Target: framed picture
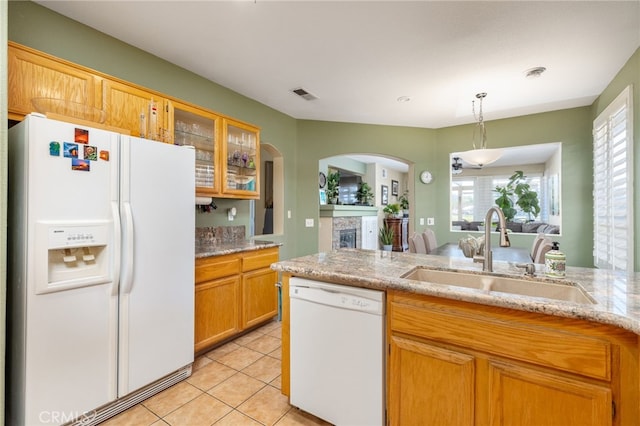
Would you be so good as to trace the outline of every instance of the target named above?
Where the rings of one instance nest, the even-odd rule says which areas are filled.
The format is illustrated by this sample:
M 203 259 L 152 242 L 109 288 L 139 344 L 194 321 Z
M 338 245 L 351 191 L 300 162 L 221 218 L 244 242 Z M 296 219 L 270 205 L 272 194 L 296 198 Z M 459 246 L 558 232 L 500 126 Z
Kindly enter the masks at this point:
M 381 185 L 381 204 L 383 205 L 387 205 L 388 203 L 388 186 L 384 185 Z
M 319 195 L 320 205 L 326 205 L 327 203 L 327 198 L 326 191 L 323 189 L 319 189 Z
M 392 180 L 391 183 L 391 195 L 395 196 L 399 196 L 398 191 L 399 182 L 395 180 Z

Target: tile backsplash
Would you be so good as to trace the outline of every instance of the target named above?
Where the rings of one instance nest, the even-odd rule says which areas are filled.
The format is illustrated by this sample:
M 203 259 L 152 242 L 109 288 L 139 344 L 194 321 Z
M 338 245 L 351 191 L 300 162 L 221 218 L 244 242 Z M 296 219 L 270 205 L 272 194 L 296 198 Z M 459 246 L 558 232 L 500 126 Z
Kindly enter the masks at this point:
M 195 230 L 195 239 L 196 245 L 212 245 L 227 244 L 244 241 L 245 239 L 245 226 L 218 226 L 214 227 L 197 227 Z

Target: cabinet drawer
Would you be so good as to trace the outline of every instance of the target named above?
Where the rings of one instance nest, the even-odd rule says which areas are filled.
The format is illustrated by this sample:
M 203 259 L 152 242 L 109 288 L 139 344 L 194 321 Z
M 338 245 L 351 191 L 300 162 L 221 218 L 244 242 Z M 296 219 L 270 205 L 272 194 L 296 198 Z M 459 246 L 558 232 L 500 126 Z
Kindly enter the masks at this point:
M 273 263 L 278 261 L 279 256 L 278 247 L 273 248 L 258 250 L 249 254 L 245 253 L 243 261 L 242 270 L 243 272 L 250 271 L 261 268 L 269 267 Z
M 458 306 L 399 298 L 393 298 L 389 307 L 391 331 L 405 333 L 433 340 L 557 369 L 603 380 L 611 380 L 612 347 L 609 341 L 577 332 L 561 330 L 528 320 L 525 312 L 515 311 L 509 319 L 497 315 L 493 317 L 477 308 L 477 312 Z
M 225 256 L 216 256 L 200 259 L 196 259 L 195 278 L 195 284 L 240 273 L 241 271 L 241 258 L 237 255 L 227 255 Z

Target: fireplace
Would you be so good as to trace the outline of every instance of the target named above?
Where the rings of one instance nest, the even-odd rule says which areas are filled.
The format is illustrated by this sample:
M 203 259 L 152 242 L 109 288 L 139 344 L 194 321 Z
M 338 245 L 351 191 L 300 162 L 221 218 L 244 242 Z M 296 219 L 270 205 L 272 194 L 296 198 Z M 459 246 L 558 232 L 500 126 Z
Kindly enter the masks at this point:
M 357 248 L 356 240 L 357 242 L 357 228 L 351 228 L 349 229 L 344 229 L 339 231 L 339 248 Z

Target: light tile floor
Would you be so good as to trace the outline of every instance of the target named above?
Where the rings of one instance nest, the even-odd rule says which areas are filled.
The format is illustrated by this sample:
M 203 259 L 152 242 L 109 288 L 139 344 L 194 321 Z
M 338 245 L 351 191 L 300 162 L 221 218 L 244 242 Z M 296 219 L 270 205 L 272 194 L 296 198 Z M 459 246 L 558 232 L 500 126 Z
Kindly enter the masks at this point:
M 287 426 L 298 425 L 330 425 L 325 422 L 288 404 L 288 398 L 280 393 L 281 351 L 281 322 L 273 321 L 197 358 L 194 363 L 192 376 L 103 423 L 102 426 L 189 426 L 212 425 L 220 426 L 267 425 Z

